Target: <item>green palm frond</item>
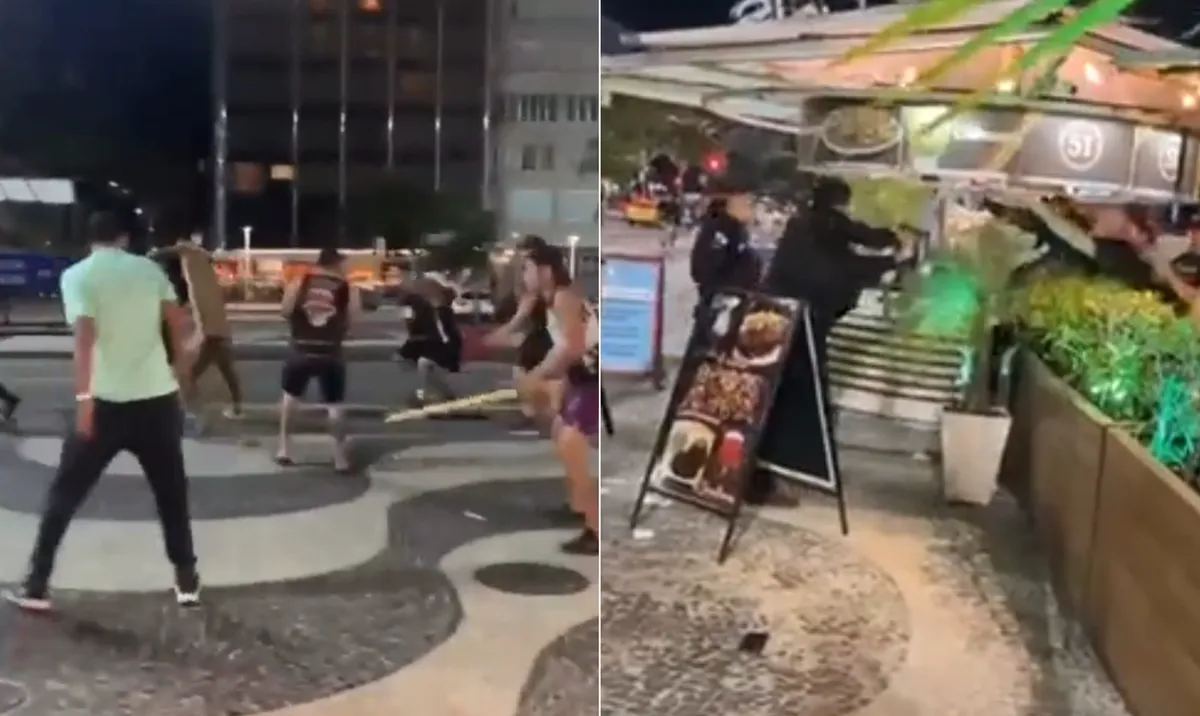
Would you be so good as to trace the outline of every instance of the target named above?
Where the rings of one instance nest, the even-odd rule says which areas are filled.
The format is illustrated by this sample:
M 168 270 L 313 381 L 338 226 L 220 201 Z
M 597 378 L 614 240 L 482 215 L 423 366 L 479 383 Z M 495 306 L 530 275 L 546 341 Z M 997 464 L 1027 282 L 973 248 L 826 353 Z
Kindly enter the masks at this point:
M 928 86 L 957 66 L 975 56 L 978 52 L 1028 28 L 1067 7 L 1069 0 L 1033 0 L 1014 11 L 1001 21 L 979 33 L 958 48 L 953 52 L 922 72 L 914 83 L 918 86 Z
M 1114 22 L 1136 0 L 1092 0 L 1077 11 L 1066 15 L 1057 29 L 1039 41 L 1000 71 L 991 83 L 965 96 L 936 121 L 939 125 L 977 107 L 993 95 L 997 84 L 1025 79 L 1027 74 L 1038 73 L 1032 83 L 1025 84 L 1025 94 L 1045 85 L 1046 76 L 1055 72 L 1072 47 L 1092 29 Z M 916 86 L 926 86 L 955 68 L 973 59 L 978 52 L 1067 8 L 1067 0 L 1029 0 L 999 22 L 984 29 L 945 58 L 923 72 L 916 80 Z M 915 7 L 903 18 L 836 59 L 834 65 L 843 64 L 881 51 L 918 32 L 949 21 L 976 7 L 983 5 L 987 0 L 927 0 Z M 898 88 L 883 100 L 895 100 L 906 92 L 903 88 Z
M 950 21 L 979 5 L 982 0 L 927 0 L 915 7 L 901 19 L 889 25 L 862 44 L 851 49 L 833 62 L 834 65 L 845 64 L 873 54 L 913 34 Z

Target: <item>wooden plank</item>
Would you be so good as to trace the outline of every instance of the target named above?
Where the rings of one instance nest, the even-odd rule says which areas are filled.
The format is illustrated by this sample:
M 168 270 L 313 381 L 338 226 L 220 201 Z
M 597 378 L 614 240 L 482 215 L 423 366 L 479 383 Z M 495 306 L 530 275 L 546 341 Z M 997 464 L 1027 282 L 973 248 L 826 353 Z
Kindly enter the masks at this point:
M 1060 600 L 1070 613 L 1078 614 L 1083 607 L 1091 564 L 1097 500 L 1107 421 L 1045 367 L 1038 364 L 1028 377 L 1037 384 L 1029 416 L 1036 421 L 1030 440 L 1030 486 L 1032 510 L 1039 534 L 1047 546 Z
M 1087 607 L 1088 621 L 1095 625 L 1098 649 L 1133 712 L 1139 716 L 1193 716 L 1200 712 L 1200 566 L 1194 556 L 1200 551 L 1200 498 L 1176 476 L 1158 464 L 1134 438 L 1114 428 L 1106 444 L 1093 567 Z

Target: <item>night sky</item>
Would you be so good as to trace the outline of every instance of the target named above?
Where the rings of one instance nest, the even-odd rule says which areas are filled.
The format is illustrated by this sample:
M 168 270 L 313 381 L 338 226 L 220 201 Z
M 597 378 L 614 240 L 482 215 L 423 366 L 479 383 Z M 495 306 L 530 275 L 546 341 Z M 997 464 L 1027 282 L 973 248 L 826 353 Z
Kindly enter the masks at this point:
M 737 0 L 661 0 L 657 2 L 642 0 L 601 0 L 602 10 L 605 16 L 631 30 L 649 30 L 728 24 L 728 10 Z M 1144 26 L 1148 31 L 1167 36 L 1176 36 L 1200 21 L 1200 6 L 1193 2 L 1181 2 L 1177 0 L 1140 0 L 1127 15 L 1153 20 L 1155 24 Z M 832 10 L 857 8 L 856 0 L 827 0 Z M 889 4 L 878 0 L 869 0 L 870 5 Z

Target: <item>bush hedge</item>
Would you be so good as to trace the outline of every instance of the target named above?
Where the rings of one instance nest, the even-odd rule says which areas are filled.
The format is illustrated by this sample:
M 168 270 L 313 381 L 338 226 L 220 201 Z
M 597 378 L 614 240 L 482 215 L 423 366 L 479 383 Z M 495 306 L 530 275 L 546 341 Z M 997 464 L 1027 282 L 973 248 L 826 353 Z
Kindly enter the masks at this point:
M 1133 290 L 1109 280 L 1073 275 L 1046 274 L 1032 277 L 1020 295 L 1022 306 L 1018 312 L 1022 339 L 1053 370 L 1113 420 L 1122 424 L 1146 444 L 1157 459 L 1195 484 L 1200 413 L 1196 408 L 1200 390 L 1200 331 L 1191 316 L 1182 316 L 1156 292 Z

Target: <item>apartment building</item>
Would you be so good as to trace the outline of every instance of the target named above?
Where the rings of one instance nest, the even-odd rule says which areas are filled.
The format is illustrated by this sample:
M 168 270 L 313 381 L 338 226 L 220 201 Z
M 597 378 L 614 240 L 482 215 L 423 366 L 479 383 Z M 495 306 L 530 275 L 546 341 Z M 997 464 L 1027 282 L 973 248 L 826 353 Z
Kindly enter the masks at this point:
M 252 226 L 255 245 L 318 245 L 335 238 L 361 242 L 365 237 L 346 236 L 347 214 L 356 194 L 390 175 L 412 184 L 458 193 L 488 203 L 494 192 L 492 130 L 496 91 L 489 65 L 494 52 L 497 9 L 494 0 L 432 0 L 421 4 L 399 0 L 215 0 L 213 197 L 215 223 L 232 241 L 243 226 Z
M 503 120 L 497 129 L 497 178 L 494 204 L 506 234 L 536 233 L 555 243 L 568 243 L 573 235 L 581 248 L 595 247 L 598 241 L 599 41 L 599 4 L 593 0 L 503 0 L 503 11 L 498 21 L 503 39 L 497 49 L 501 69 L 498 83 L 503 94 Z

